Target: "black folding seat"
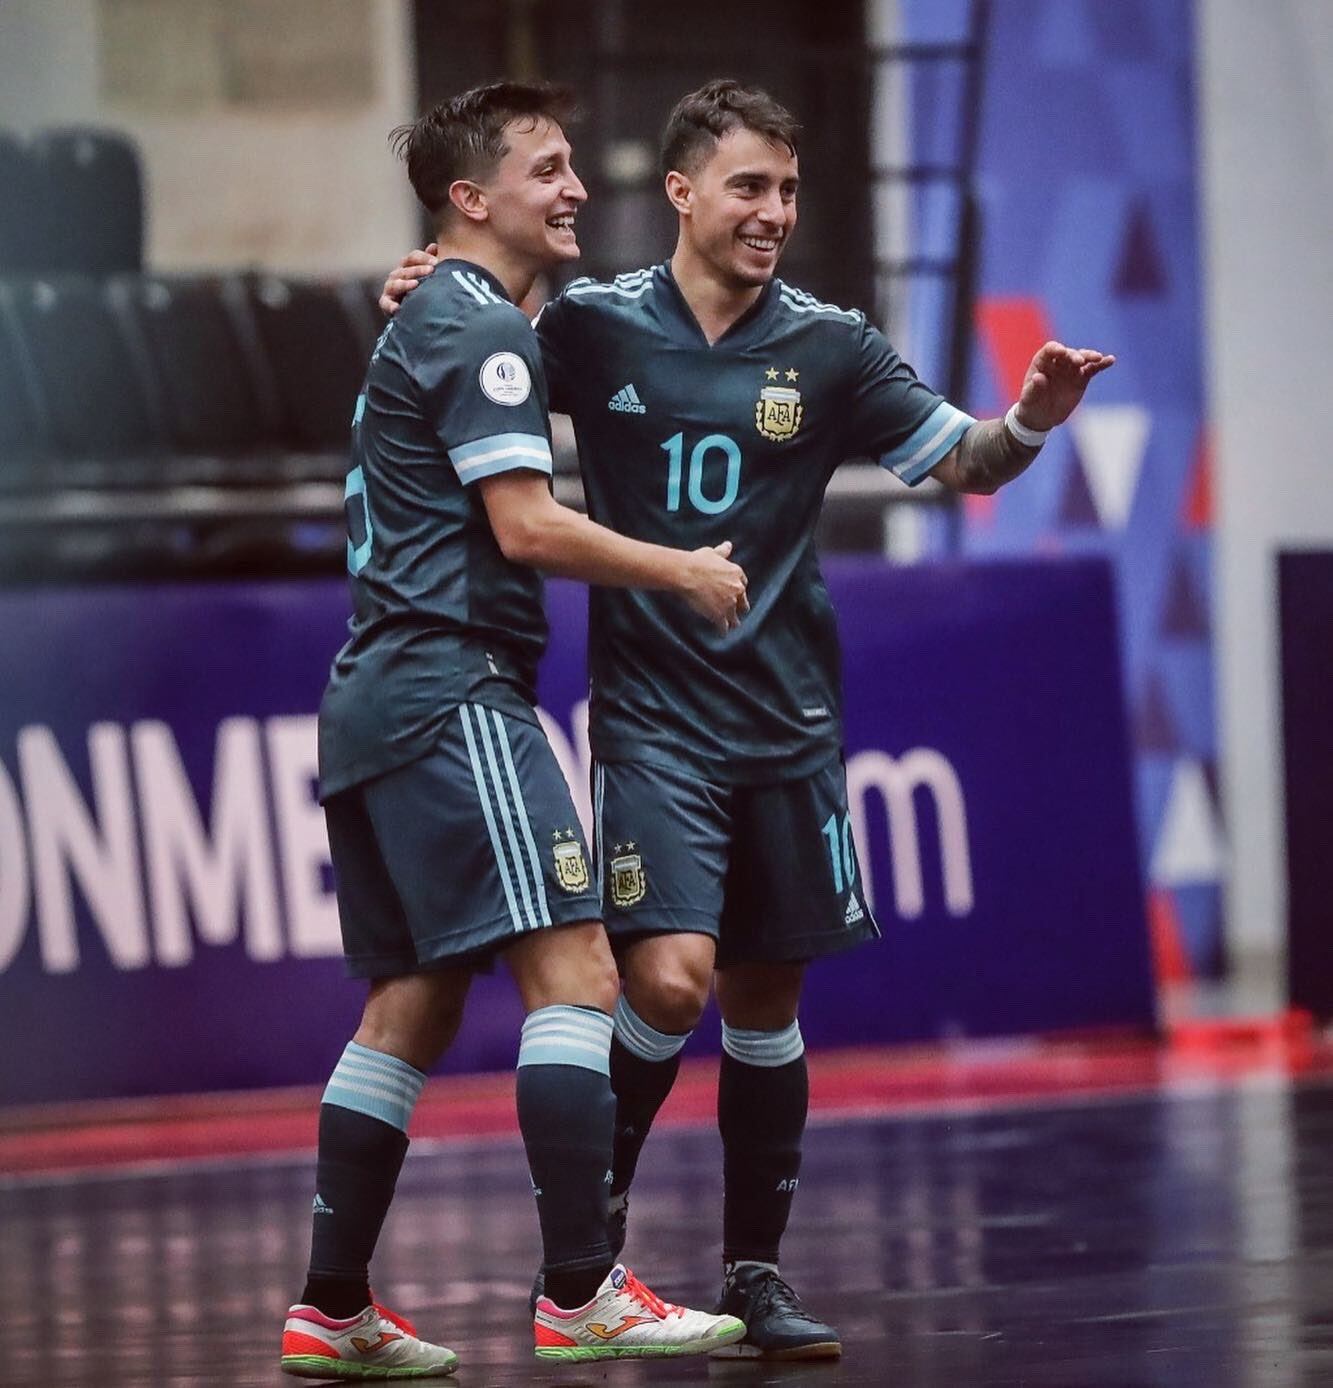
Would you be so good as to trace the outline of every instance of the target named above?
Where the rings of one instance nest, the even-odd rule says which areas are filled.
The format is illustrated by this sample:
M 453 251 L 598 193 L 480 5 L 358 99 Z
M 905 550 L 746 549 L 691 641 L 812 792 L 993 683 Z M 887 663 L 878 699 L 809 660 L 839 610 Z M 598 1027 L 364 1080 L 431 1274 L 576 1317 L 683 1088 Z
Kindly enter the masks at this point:
M 0 130 L 0 275 L 35 270 L 43 264 L 43 242 L 47 221 L 44 177 L 29 148 L 15 135 Z
M 73 128 L 45 131 L 33 140 L 30 153 L 39 166 L 46 192 L 45 243 L 42 267 L 51 272 L 76 267 L 85 274 L 107 274 L 141 269 L 143 261 L 143 188 L 138 148 L 128 136 L 110 130 Z
M 285 446 L 294 451 L 346 454 L 354 408 L 378 328 L 369 312 L 360 283 L 336 284 L 262 276 L 250 280 L 250 298 L 265 363 L 271 375 L 280 411 L 280 436 Z
M 275 433 L 272 401 L 266 398 L 257 375 L 255 345 L 247 340 L 249 325 L 244 287 L 239 281 L 205 276 L 127 276 L 115 282 L 111 293 L 125 304 L 142 340 L 160 400 L 170 446 L 178 455 L 205 455 L 225 461 L 207 471 L 208 481 L 263 481 L 272 475 L 261 455 Z M 203 477 L 197 456 L 192 467 L 176 468 L 177 472 Z
M 21 337 L 34 368 L 40 398 L 48 421 L 52 446 L 61 457 L 75 461 L 115 460 L 115 466 L 94 473 L 94 480 L 110 483 L 139 481 L 164 441 L 158 415 L 147 381 L 146 365 L 125 319 L 111 304 L 105 283 L 83 275 L 37 278 L 12 284 L 12 301 Z

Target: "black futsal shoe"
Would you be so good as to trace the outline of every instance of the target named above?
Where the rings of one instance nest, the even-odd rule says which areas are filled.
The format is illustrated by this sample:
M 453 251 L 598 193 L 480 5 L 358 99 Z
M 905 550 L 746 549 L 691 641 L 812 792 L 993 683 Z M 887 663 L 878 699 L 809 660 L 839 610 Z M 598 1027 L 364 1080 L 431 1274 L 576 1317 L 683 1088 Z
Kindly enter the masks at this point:
M 841 1342 L 836 1330 L 818 1320 L 807 1311 L 793 1289 L 773 1269 L 753 1265 L 739 1267 L 726 1278 L 715 1313 L 735 1316 L 744 1322 L 747 1328 L 745 1336 L 737 1342 L 712 1352 L 715 1358 L 751 1358 L 788 1361 L 836 1359 L 841 1356 Z
M 627 1239 L 627 1211 L 628 1193 L 618 1198 L 613 1197 L 608 1216 L 607 1232 L 610 1255 L 613 1261 L 618 1263 Z M 529 1303 L 529 1313 L 535 1318 L 537 1300 L 544 1295 L 545 1288 L 544 1277 L 544 1269 L 539 1269 L 530 1292 Z

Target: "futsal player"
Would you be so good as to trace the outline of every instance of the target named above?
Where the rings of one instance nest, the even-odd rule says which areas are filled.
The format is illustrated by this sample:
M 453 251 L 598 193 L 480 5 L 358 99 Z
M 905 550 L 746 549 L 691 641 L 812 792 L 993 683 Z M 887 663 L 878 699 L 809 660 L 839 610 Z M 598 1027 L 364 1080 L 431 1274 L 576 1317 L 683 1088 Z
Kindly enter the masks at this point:
M 666 193 L 679 217 L 678 241 L 671 261 L 599 284 L 575 280 L 536 320 L 555 409 L 573 416 L 590 516 L 647 539 L 691 545 L 732 534 L 750 578 L 746 623 L 728 634 L 688 628 L 680 613 L 652 594 L 593 590 L 590 609 L 591 711 L 596 839 L 605 917 L 624 974 L 610 1061 L 617 1106 L 611 1244 L 623 1245 L 627 1195 L 644 1139 L 677 1074 L 680 1053 L 714 985 L 724 1025 L 718 1108 L 724 1151 L 723 1287 L 717 1309 L 746 1320 L 746 1338 L 719 1353 L 801 1360 L 839 1355 L 838 1332 L 807 1310 L 779 1270 L 779 1248 L 798 1183 L 809 1083 L 797 1012 L 806 965 L 879 935 L 860 884 L 843 767 L 839 652 L 834 616 L 818 567 L 814 536 L 825 488 L 839 461 L 873 455 L 909 485 L 931 475 L 955 492 L 989 494 L 1021 473 L 1113 357 L 1047 342 L 1030 362 L 1019 399 L 1004 418 L 978 422 L 926 386 L 862 314 L 825 304 L 774 276 L 797 221 L 797 122 L 764 92 L 719 80 L 685 96 L 670 116 L 661 147 Z M 412 253 L 385 284 L 387 308 L 429 267 L 430 254 Z
M 472 972 L 503 956 L 526 1009 L 518 1058 L 517 1104 L 542 1230 L 546 1286 L 533 1323 L 538 1357 L 569 1360 L 705 1352 L 742 1335 L 740 1320 L 666 1305 L 611 1256 L 606 1233 L 614 1106 L 607 1065 L 618 982 L 570 793 L 535 715 L 534 673 L 546 639 L 539 568 L 601 585 L 640 584 L 686 612 L 683 626 L 735 626 L 746 580 L 721 543 L 689 552 L 623 538 L 553 501 L 546 383 L 533 329 L 517 307 L 538 272 L 578 255 L 574 218 L 585 197 L 561 127 L 570 105 L 563 89 L 504 83 L 468 92 L 397 132 L 414 189 L 436 221 L 441 251 L 438 273 L 377 341 L 356 407 L 346 492 L 353 613 L 350 640 L 337 656 L 319 714 L 320 773 L 347 965 L 371 984 L 363 1016 L 322 1097 L 309 1279 L 284 1328 L 281 1367 L 298 1376 L 383 1378 L 449 1374 L 458 1358 L 373 1301 L 367 1270 L 408 1144 L 408 1121 L 426 1076 L 456 1034 Z

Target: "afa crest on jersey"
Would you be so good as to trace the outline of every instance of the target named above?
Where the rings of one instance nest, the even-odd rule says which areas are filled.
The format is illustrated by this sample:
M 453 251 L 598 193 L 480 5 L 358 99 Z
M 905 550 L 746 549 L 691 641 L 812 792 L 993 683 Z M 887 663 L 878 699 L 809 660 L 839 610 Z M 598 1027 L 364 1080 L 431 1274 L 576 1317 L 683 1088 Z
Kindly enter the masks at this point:
M 613 904 L 619 908 L 627 908 L 640 902 L 646 894 L 646 876 L 640 853 L 623 851 L 634 848 L 633 844 L 616 846 L 616 854 L 609 862 L 610 891 Z
M 771 366 L 765 373 L 768 382 L 777 382 L 780 377 L 790 384 L 766 384 L 762 387 L 755 408 L 755 420 L 758 431 L 765 438 L 775 442 L 785 441 L 795 435 L 801 424 L 803 413 L 800 391 L 794 385 L 800 374 L 792 367 L 781 373 Z
M 555 869 L 558 882 L 565 891 L 572 893 L 585 891 L 589 884 L 589 873 L 582 846 L 571 828 L 564 831 L 556 831 L 553 852 Z

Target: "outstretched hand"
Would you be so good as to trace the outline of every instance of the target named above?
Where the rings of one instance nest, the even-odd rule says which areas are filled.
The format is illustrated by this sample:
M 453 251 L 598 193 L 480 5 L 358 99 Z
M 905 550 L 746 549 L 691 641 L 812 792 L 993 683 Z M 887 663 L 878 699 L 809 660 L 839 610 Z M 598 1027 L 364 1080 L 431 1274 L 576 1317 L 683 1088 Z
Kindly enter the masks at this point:
M 1017 415 L 1020 423 L 1033 430 L 1050 430 L 1065 422 L 1079 403 L 1091 379 L 1115 364 L 1115 357 L 1089 348 L 1077 349 L 1052 341 L 1046 343 L 1034 356 L 1027 370 L 1018 402 Z
M 433 242 L 421 250 L 413 250 L 406 254 L 386 279 L 378 304 L 379 308 L 387 317 L 391 317 L 398 311 L 404 298 L 421 280 L 432 273 L 437 262 L 439 246 Z

